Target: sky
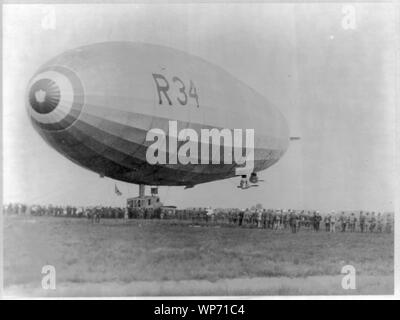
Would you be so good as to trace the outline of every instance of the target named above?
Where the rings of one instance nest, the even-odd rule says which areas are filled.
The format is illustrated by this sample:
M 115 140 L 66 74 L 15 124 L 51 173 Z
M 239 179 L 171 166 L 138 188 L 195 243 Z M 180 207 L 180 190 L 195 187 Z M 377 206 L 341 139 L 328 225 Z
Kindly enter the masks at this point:
M 247 208 L 260 202 L 266 208 L 291 208 L 311 210 L 358 210 L 393 211 L 395 190 L 395 47 L 397 32 L 393 4 L 355 4 L 349 8 L 342 4 L 219 4 L 81 5 L 4 5 L 3 10 L 3 201 L 48 204 L 99 205 L 124 205 L 126 197 L 137 196 L 138 186 L 105 178 L 74 164 L 47 145 L 34 130 L 29 121 L 25 108 L 24 93 L 29 79 L 40 66 L 54 56 L 76 47 L 102 41 L 137 41 L 169 46 L 200 57 L 223 68 L 267 98 L 287 119 L 292 136 L 300 136 L 301 140 L 291 142 L 288 151 L 278 163 L 258 175 L 265 180 L 258 188 L 238 189 L 239 178 L 207 183 L 188 190 L 178 187 L 162 187 L 158 190 L 165 205 L 176 205 L 181 208 L 202 206 Z M 118 197 L 114 192 L 115 183 L 124 195 Z

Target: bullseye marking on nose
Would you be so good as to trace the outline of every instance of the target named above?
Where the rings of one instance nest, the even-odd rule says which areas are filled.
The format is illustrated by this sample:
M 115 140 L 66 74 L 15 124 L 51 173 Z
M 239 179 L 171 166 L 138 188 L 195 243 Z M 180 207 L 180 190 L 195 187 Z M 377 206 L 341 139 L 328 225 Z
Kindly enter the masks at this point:
M 41 114 L 45 114 L 49 113 L 54 110 L 57 106 L 60 100 L 60 89 L 55 82 L 49 79 L 41 79 L 33 84 L 30 90 L 29 96 L 29 100 L 30 104 L 35 111 Z
M 29 91 L 29 103 L 32 108 L 31 119 L 34 124 L 44 130 L 53 131 L 65 130 L 69 127 L 77 120 L 81 113 L 84 103 L 84 91 L 82 83 L 77 75 L 71 70 L 65 67 L 59 66 L 52 66 L 44 69 L 37 73 L 34 81 Z M 53 79 L 49 79 L 45 75 L 49 75 Z M 42 73 L 44 78 L 39 78 Z M 51 119 L 57 119 L 54 123 Z M 70 88 L 65 91 L 66 86 Z M 63 77 L 63 82 L 59 77 Z M 66 81 L 70 82 L 67 85 Z M 57 79 L 57 73 L 59 75 Z

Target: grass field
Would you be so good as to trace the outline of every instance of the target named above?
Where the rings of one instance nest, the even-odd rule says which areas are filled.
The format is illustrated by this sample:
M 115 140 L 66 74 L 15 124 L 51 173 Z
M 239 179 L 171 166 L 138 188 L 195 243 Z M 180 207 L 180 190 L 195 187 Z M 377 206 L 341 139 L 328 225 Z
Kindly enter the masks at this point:
M 226 227 L 196 227 L 180 222 L 153 220 L 103 220 L 96 226 L 85 219 L 41 217 L 4 217 L 4 287 L 12 294 L 49 295 L 41 289 L 42 265 L 52 265 L 56 268 L 57 292 L 53 295 L 91 295 L 144 295 L 175 294 L 206 295 L 241 294 L 393 294 L 394 244 L 393 234 L 314 233 L 305 230 L 293 235 L 287 231 L 279 231 Z M 348 264 L 353 265 L 357 273 L 357 290 L 346 292 L 341 288 L 341 267 Z

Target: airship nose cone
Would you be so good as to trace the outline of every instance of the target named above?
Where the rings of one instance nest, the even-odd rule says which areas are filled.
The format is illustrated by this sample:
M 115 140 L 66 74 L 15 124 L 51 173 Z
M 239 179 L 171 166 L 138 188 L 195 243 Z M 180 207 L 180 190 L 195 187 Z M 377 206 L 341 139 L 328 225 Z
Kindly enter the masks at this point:
M 75 72 L 65 67 L 57 66 L 50 66 L 52 67 L 42 68 L 33 78 L 28 84 L 27 95 L 27 105 L 28 113 L 32 121 L 38 129 L 42 130 L 53 131 L 64 130 L 68 128 L 77 120 L 81 113 L 84 103 L 84 91 L 82 83 Z

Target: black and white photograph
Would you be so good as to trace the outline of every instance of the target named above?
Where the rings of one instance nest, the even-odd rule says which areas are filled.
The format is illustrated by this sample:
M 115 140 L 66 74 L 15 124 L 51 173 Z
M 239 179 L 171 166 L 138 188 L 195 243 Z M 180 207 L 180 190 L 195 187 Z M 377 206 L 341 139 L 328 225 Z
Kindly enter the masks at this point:
M 88 298 L 242 298 L 267 299 L 271 298 L 395 296 L 395 226 L 398 190 L 398 154 L 396 148 L 396 108 L 399 104 L 399 6 L 393 2 L 175 2 L 163 1 L 76 3 L 46 2 L 41 4 L 9 3 L 2 4 L 3 29 L 2 36 L 2 209 L 1 220 L 3 297 L 11 299 Z M 187 316 L 188 309 L 172 309 L 160 303 L 153 314 Z M 218 311 L 233 315 L 246 313 L 241 305 L 232 305 Z M 218 312 L 206 305 L 195 312 L 203 314 Z

